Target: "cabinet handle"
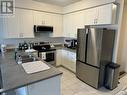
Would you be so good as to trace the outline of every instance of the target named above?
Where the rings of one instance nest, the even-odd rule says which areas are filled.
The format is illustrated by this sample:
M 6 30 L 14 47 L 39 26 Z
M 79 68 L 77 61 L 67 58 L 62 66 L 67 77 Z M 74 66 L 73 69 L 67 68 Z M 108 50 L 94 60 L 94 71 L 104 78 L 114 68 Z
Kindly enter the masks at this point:
M 97 24 L 98 23 L 98 19 L 95 19 L 95 23 Z
M 42 21 L 42 25 L 45 25 L 45 21 Z
M 23 38 L 23 33 L 20 33 L 19 37 L 22 38 Z

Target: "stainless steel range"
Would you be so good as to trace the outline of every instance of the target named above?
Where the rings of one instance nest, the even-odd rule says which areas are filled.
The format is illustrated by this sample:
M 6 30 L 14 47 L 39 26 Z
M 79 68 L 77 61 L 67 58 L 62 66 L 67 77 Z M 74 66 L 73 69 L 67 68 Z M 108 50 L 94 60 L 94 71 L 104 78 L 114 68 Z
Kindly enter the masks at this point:
M 47 45 L 37 45 L 33 46 L 33 50 L 34 49 L 38 51 L 38 57 L 39 57 L 45 61 L 53 65 L 57 64 L 56 63 L 56 49 L 55 48 L 51 48 L 51 45 L 49 44 L 45 44 Z

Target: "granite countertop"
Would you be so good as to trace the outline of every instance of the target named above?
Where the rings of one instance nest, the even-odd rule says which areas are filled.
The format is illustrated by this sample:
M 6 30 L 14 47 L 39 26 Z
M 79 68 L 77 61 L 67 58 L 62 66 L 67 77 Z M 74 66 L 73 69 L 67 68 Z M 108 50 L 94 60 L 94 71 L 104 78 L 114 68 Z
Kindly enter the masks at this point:
M 76 49 L 73 49 L 62 46 L 56 46 L 54 47 L 57 51 L 58 50 L 62 49 L 65 50 L 76 53 Z
M 49 78 L 57 76 L 62 74 L 62 72 L 61 72 L 56 68 L 52 66 L 47 63 L 51 68 L 48 70 L 47 70 L 33 74 L 28 74 L 26 73 L 21 65 L 22 64 L 17 64 L 14 59 L 14 52 L 10 51 L 11 52 L 6 52 L 4 55 L 0 54 L 0 64 L 1 70 L 2 82 L 3 86 L 2 84 L 2 89 L 0 89 L 0 93 L 1 93 L 17 89 L 18 88 L 32 84 L 37 82 L 42 81 Z

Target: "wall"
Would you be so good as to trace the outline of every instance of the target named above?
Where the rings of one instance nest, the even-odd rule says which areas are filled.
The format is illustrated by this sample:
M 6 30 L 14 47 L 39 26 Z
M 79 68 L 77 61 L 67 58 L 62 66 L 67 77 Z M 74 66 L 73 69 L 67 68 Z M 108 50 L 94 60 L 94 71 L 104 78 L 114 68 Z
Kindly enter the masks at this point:
M 68 13 L 74 11 L 81 10 L 87 8 L 96 6 L 101 5 L 108 3 L 114 2 L 116 0 L 82 0 L 82 1 L 75 3 L 63 8 L 63 13 Z
M 126 1 L 123 13 L 123 17 L 121 26 L 120 30 L 121 28 L 120 33 L 119 43 L 118 52 L 117 61 L 121 66 L 121 70 L 125 70 L 127 73 L 127 0 Z

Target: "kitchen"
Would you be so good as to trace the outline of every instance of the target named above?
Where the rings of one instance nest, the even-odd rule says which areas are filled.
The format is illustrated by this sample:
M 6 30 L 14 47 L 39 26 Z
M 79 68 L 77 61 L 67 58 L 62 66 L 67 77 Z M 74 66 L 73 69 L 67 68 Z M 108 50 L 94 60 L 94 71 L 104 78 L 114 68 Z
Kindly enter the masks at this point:
M 36 46 L 45 46 L 46 50 L 44 51 L 35 52 L 37 57 L 41 57 L 38 60 L 41 60 L 44 64 L 46 57 L 45 51 L 52 49 L 53 53 L 50 51 L 52 56 L 48 57 L 53 59 L 53 65 L 47 62 L 48 66 L 53 69 L 53 71 L 49 69 L 41 72 L 30 75 L 23 72 L 21 67 L 20 60 L 18 60 L 19 64 L 19 71 L 16 73 L 10 72 L 10 75 L 19 74 L 27 76 L 23 81 L 17 81 L 23 84 L 11 84 L 15 86 L 14 87 L 10 85 L 8 90 L 1 91 L 5 93 L 12 90 L 17 92 L 23 89 L 15 90 L 28 85 L 33 86 L 29 84 L 33 84 L 38 80 L 42 81 L 42 93 L 37 93 L 41 88 L 34 89 L 36 90 L 31 91 L 28 86 L 28 91 L 29 89 L 32 95 L 32 92 L 39 95 L 43 95 L 44 87 L 45 85 L 43 83 L 45 78 L 51 79 L 51 83 L 55 77 L 50 78 L 50 74 L 58 77 L 54 85 L 60 85 L 56 89 L 57 94 L 51 94 L 53 95 L 78 95 L 91 94 L 89 95 L 95 94 L 99 95 L 103 94 L 114 95 L 122 91 L 126 88 L 125 83 L 121 81 L 126 80 L 126 76 L 123 73 L 123 77 L 120 79 L 120 83 L 116 89 L 112 91 L 106 89 L 96 90 L 87 85 L 81 81 L 75 76 L 76 72 L 76 60 L 77 52 L 75 48 L 76 44 L 79 43 L 75 41 L 76 39 L 79 41 L 77 36 L 78 34 L 78 29 L 83 29 L 86 25 L 100 26 L 106 28 L 114 28 L 116 37 L 112 39 L 116 41 L 114 41 L 114 47 L 111 61 L 120 64 L 120 72 L 126 72 L 126 60 L 125 56 L 126 48 L 126 40 L 125 38 L 126 32 L 125 22 L 126 24 L 126 0 L 98 0 L 94 1 L 82 0 L 74 0 L 66 2 L 53 1 L 47 0 L 49 1 L 43 0 L 15 0 L 15 14 L 11 17 L 4 17 L 0 18 L 0 42 L 2 47 L 1 52 L 4 52 L 2 56 L 7 56 L 8 51 L 13 49 L 16 52 L 18 52 L 16 48 L 19 48 L 19 44 L 27 43 L 27 50 L 31 49 L 30 44 L 34 44 Z M 7 60 L 1 58 L 6 64 L 1 65 L 1 71 L 4 72 L 3 80 L 5 76 L 4 84 L 12 81 L 6 79 L 10 69 L 11 70 L 16 69 L 13 62 L 14 60 L 9 65 Z M 38 29 L 44 28 L 44 26 L 48 26 L 52 31 L 46 31 L 42 32 Z M 41 74 L 48 75 L 43 77 L 38 77 L 39 79 L 33 76 L 40 76 Z M 29 79 L 30 77 L 34 79 L 26 82 L 25 83 L 25 79 Z M 49 85 L 47 88 L 56 88 Z M 51 46 L 48 50 L 47 48 L 47 44 Z M 88 89 L 94 91 L 92 92 L 88 91 L 88 94 L 87 91 Z M 7 59 L 12 60 L 9 55 Z M 15 58 L 14 52 L 12 58 Z M 29 51 L 28 55 L 31 56 L 31 54 Z M 21 77 L 15 76 L 17 79 Z M 65 86 L 69 86 L 68 90 Z M 49 90 L 46 92 L 54 92 Z M 44 95 L 52 95 L 46 93 Z M 118 9 L 115 11 L 117 5 Z M 23 54 L 19 55 L 22 57 Z M 77 90 L 73 88 L 74 86 Z M 37 59 L 33 58 L 32 60 Z M 5 67 L 9 66 L 10 68 Z M 55 68 L 56 72 L 54 73 Z M 30 59 L 26 59 L 29 61 Z M 34 30 L 39 30 L 39 31 Z M 62 79 L 61 77 L 62 74 Z M 61 78 L 61 83 L 60 81 Z M 6 84 L 5 87 L 6 89 Z M 61 94 L 60 93 L 61 90 Z

